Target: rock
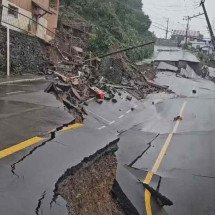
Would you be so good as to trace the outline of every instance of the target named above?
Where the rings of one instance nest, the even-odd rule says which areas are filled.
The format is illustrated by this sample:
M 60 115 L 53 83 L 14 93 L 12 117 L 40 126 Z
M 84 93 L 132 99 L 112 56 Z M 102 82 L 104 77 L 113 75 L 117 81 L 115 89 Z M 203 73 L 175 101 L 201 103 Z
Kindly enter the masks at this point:
M 135 86 L 135 84 L 134 80 L 130 80 L 129 84 L 131 85 L 129 86 L 133 86 L 131 87 Z
M 105 100 L 110 101 L 113 97 L 113 96 L 106 93 L 105 98 Z
M 112 101 L 113 103 L 117 103 L 117 99 L 113 98 Z
M 195 94 L 198 92 L 196 90 L 192 90 L 192 93 Z
M 117 91 L 114 87 L 112 90 L 113 93 L 116 93 Z
M 98 99 L 95 101 L 99 104 L 102 104 L 103 102 L 103 100 L 102 99 Z
M 180 116 L 176 116 L 178 117 L 175 117 L 173 121 L 179 121 L 180 119 L 180 121 L 184 119 Z
M 23 73 L 32 73 L 37 74 L 46 71 L 48 67 L 48 61 L 46 60 L 47 46 L 43 41 L 36 37 L 32 37 L 22 33 L 20 33 L 16 31 L 11 31 L 11 63 L 12 67 L 11 72 Z
M 121 96 L 123 94 L 120 92 L 118 92 L 118 95 Z
M 122 63 L 120 59 L 117 59 L 113 57 L 109 57 L 111 58 L 106 58 L 102 63 L 102 74 L 105 78 L 114 83 L 117 84 L 121 83 L 122 79 L 122 75 L 124 71 L 124 69 Z
M 71 85 L 63 83 L 58 82 L 56 86 L 62 90 L 65 91 L 67 91 L 71 89 Z
M 126 99 L 130 101 L 132 100 L 132 96 L 128 95 L 127 95 Z
M 131 111 L 134 111 L 134 108 L 131 108 Z

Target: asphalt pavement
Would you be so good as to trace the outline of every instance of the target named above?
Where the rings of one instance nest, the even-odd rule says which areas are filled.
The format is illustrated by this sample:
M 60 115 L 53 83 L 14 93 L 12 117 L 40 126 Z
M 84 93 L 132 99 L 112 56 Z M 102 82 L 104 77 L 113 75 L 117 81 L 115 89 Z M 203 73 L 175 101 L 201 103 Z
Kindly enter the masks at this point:
M 49 83 L 46 81 L 37 81 L 30 83 L 28 82 L 24 83 L 20 83 L 8 84 L 0 85 L 0 132 L 1 139 L 0 140 L 0 150 L 7 148 L 37 135 L 42 135 L 62 124 L 68 123 L 74 120 L 72 116 L 65 111 L 63 106 L 60 102 L 56 100 L 54 96 L 43 92 Z
M 215 187 L 214 156 L 215 102 L 215 85 L 211 82 L 198 77 L 194 80 L 177 77 L 172 73 L 159 73 L 156 82 L 163 85 L 168 85 L 176 94 L 159 93 L 150 95 L 144 101 L 136 101 L 133 97 L 132 101 L 126 101 L 126 92 L 117 98 L 118 103 L 105 102 L 101 105 L 93 102 L 87 107 L 88 115 L 84 125 L 74 126 L 67 130 L 56 132 L 55 138 L 48 138 L 19 152 L 0 159 L 0 214 L 20 215 L 43 214 L 67 214 L 66 202 L 59 197 L 53 202 L 55 184 L 67 169 L 77 164 L 84 158 L 94 153 L 115 139 L 120 138 L 117 154 L 118 161 L 117 180 L 123 191 L 140 214 L 149 215 L 172 214 L 177 215 L 185 214 L 192 215 L 215 214 L 214 199 Z M 45 83 L 40 84 L 33 89 L 19 86 L 1 90 L 1 100 L 5 104 L 19 105 L 19 102 L 41 105 L 42 89 Z M 159 200 L 156 196 L 149 194 L 147 189 L 143 185 L 143 181 L 155 190 L 172 201 L 173 205 L 161 207 Z M 7 136 L 1 144 L 2 149 L 16 144 L 21 139 L 29 138 L 28 130 L 22 130 L 22 137 L 11 138 Z M 30 132 L 30 136 L 37 135 L 46 131 L 41 125 L 35 133 Z M 9 114 L 14 123 L 20 125 L 22 121 L 16 120 L 16 116 Z M 6 92 L 25 91 L 14 95 L 6 94 Z M 62 109 L 54 106 L 54 101 L 45 107 Z M 5 108 L 3 113 L 6 117 L 9 109 Z M 180 120 L 174 121 L 175 116 L 182 116 Z M 11 132 L 16 130 L 13 125 L 9 126 Z M 21 116 L 23 104 L 18 109 Z M 193 94 L 193 88 L 198 92 Z M 4 133 L 1 128 L 1 137 Z M 34 108 L 32 104 L 28 109 Z M 7 117 L 0 121 L 8 120 Z M 11 110 L 17 110 L 17 106 Z M 33 113 L 30 117 L 35 118 Z M 38 98 L 36 103 L 34 97 Z
M 135 142 L 135 147 L 130 148 L 136 155 L 136 159 L 141 153 L 141 149 L 143 154 L 134 163 L 131 157 L 127 156 L 125 151 L 119 153 L 123 164 L 118 175 L 118 180 L 122 182 L 122 186 L 126 194 L 131 200 L 138 210 L 140 214 L 172 214 L 177 215 L 185 214 L 192 215 L 215 214 L 214 202 L 215 198 L 214 191 L 215 193 L 214 152 L 215 148 L 214 141 L 215 100 L 214 92 L 215 88 L 214 83 L 199 78 L 195 80 L 191 80 L 177 77 L 172 73 L 159 73 L 156 82 L 158 83 L 170 86 L 170 89 L 176 92 L 177 96 L 173 98 L 161 100 L 159 98 L 153 108 L 157 109 L 151 120 L 142 124 L 126 133 L 121 135 L 120 143 L 128 147 L 130 144 Z M 155 190 L 172 201 L 173 205 L 161 207 L 156 196 L 148 196 L 146 190 L 139 192 L 143 185 L 137 181 L 144 182 L 148 184 Z M 146 139 L 145 135 L 154 133 L 154 138 L 152 135 L 150 144 L 142 144 L 141 136 Z M 172 120 L 182 112 L 182 119 L 176 122 Z M 194 88 L 198 92 L 195 94 L 191 93 Z M 151 98 L 156 101 L 156 96 L 152 94 Z M 132 163 L 132 166 L 127 166 Z M 128 172 L 131 174 L 124 174 Z

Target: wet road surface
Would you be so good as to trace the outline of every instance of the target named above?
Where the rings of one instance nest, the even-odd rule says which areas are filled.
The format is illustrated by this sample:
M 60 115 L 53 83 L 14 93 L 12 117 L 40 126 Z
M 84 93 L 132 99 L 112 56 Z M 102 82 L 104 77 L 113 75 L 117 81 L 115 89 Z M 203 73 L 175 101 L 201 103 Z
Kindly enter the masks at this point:
M 83 127 L 57 132 L 55 138 L 37 144 L 17 153 L 0 160 L 0 214 L 20 215 L 39 214 L 67 214 L 66 203 L 59 197 L 53 202 L 55 183 L 67 169 L 79 163 L 83 158 L 87 157 L 110 142 L 119 137 L 119 149 L 117 153 L 118 163 L 117 179 L 124 192 L 140 214 L 150 214 L 186 214 L 190 215 L 215 214 L 214 202 L 215 198 L 215 188 L 214 155 L 215 147 L 214 143 L 215 95 L 215 85 L 211 82 L 202 79 L 190 80 L 178 77 L 171 73 L 160 73 L 155 81 L 161 84 L 169 86 L 177 95 L 160 94 L 150 95 L 146 100 L 139 102 L 134 99 L 130 102 L 123 99 L 118 99 L 118 103 L 114 104 L 108 102 L 101 105 L 94 103 L 90 104 L 87 108 L 89 115 Z M 155 173 L 154 171 L 149 184 L 154 190 L 158 189 L 160 193 L 170 199 L 174 205 L 161 207 L 152 195 L 148 200 L 150 208 L 146 209 L 146 193 L 142 183 L 153 168 L 166 142 L 169 144 Z M 186 105 L 183 111 L 183 119 L 179 122 L 173 122 L 174 117 L 178 116 L 186 100 Z M 167 140 L 175 125 L 179 124 L 172 134 L 171 139 Z M 191 93 L 195 87 L 197 94 Z M 135 107 L 134 111 L 130 111 L 131 107 Z
M 117 136 L 121 129 L 127 128 L 136 122 L 137 121 L 130 122 L 130 125 L 125 122 L 132 118 L 131 114 L 139 111 L 135 101 L 130 102 L 123 99 L 116 105 L 107 102 L 103 105 L 108 107 L 104 110 L 103 110 L 101 105 L 94 103 L 87 108 L 89 112 L 89 116 L 83 128 L 79 127 L 72 128 L 66 131 L 56 132 L 56 135 L 54 139 L 47 139 L 24 150 L 2 159 L 0 163 L 0 171 L 2 176 L 0 179 L 0 214 L 14 214 L 18 215 L 41 214 L 67 214 L 67 210 L 66 203 L 59 197 L 56 202 L 53 202 L 55 185 L 57 181 L 64 173 L 67 169 L 81 162 L 82 159 L 89 156 L 98 150 L 104 147 L 110 142 L 118 138 Z M 133 111 L 130 111 L 131 107 L 135 107 L 137 110 Z M 106 112 L 101 117 L 102 111 Z
M 13 145 L 35 136 L 36 135 L 41 135 L 53 129 L 62 124 L 71 122 L 73 119 L 70 115 L 65 112 L 63 107 L 61 103 L 57 101 L 53 95 L 47 94 L 43 92 L 48 84 L 46 81 L 36 81 L 38 82 L 0 85 L 0 136 L 1 136 L 0 143 L 0 150 L 7 148 Z
M 213 154 L 215 149 L 214 140 L 215 113 L 214 112 L 215 105 L 214 84 L 201 79 L 197 80 L 189 80 L 181 78 L 176 78 L 174 74 L 168 73 L 158 75 L 156 82 L 169 85 L 172 90 L 178 93 L 179 97 L 158 102 L 155 106 L 157 112 L 150 122 L 142 124 L 135 128 L 134 135 L 123 134 L 120 140 L 121 144 L 128 144 L 135 142 L 138 146 L 136 150 L 136 157 L 141 148 L 141 137 L 148 132 L 160 135 L 156 139 L 152 138 L 153 142 L 146 147 L 142 147 L 142 155 L 130 168 L 122 166 L 118 174 L 118 180 L 122 180 L 123 187 L 125 192 L 133 201 L 140 214 L 187 214 L 191 215 L 196 214 L 215 214 L 214 202 L 215 198 L 214 158 Z M 167 142 L 169 142 L 167 149 L 156 172 L 152 172 L 153 176 L 149 184 L 154 190 L 157 190 L 173 202 L 173 206 L 168 206 L 160 207 L 158 203 L 153 196 L 147 196 L 146 192 L 140 193 L 139 190 L 144 187 L 139 183 L 137 185 L 137 180 L 144 182 L 147 180 L 147 176 L 159 161 L 159 157 Z M 179 115 L 180 109 L 186 100 L 186 105 L 183 112 L 182 120 L 170 139 L 169 135 L 174 127 L 175 122 L 173 122 L 174 117 Z M 123 157 L 122 163 L 129 165 L 132 159 L 127 160 L 126 152 L 120 152 L 120 157 Z M 197 89 L 197 95 L 192 95 L 192 89 Z M 145 204 L 144 206 L 140 200 L 141 196 Z M 129 186 L 126 185 L 125 181 L 129 181 Z M 127 174 L 126 180 L 126 171 L 132 174 Z M 131 179 L 131 175 L 133 176 L 133 184 Z M 147 207 L 147 203 L 151 204 Z

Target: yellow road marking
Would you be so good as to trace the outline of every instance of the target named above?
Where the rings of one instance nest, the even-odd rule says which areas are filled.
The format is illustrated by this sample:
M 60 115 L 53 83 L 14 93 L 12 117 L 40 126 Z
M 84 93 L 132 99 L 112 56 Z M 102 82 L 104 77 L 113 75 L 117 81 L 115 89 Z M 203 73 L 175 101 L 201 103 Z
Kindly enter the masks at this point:
M 34 137 L 18 144 L 8 148 L 1 151 L 0 152 L 0 159 L 10 155 L 28 147 L 44 140 L 46 138 L 40 137 Z
M 80 123 L 75 123 L 77 124 L 73 124 L 63 128 L 61 131 L 68 131 L 68 130 L 80 128 L 84 126 L 84 125 Z
M 37 137 L 34 137 L 30 139 L 24 141 L 20 143 L 3 150 L 0 151 L 0 159 L 1 159 L 15 153 L 24 149 L 32 145 L 36 144 L 45 140 L 47 138 L 41 137 L 35 136 Z M 63 128 L 61 131 L 67 131 L 69 130 L 83 127 L 83 124 L 76 123 L 78 124 L 73 124 L 68 126 L 68 127 Z
M 151 171 L 147 173 L 146 177 L 144 181 L 145 184 L 149 184 L 151 182 L 153 175 L 157 172 L 164 157 L 171 142 L 173 136 L 176 132 L 179 126 L 180 122 L 180 120 L 178 120 L 175 124 L 175 125 L 172 131 L 168 136 L 163 146 Z M 146 188 L 145 190 L 145 202 L 146 214 L 148 215 L 152 215 L 151 200 L 151 194 Z M 182 116 L 187 103 L 185 100 L 180 111 L 180 116 Z

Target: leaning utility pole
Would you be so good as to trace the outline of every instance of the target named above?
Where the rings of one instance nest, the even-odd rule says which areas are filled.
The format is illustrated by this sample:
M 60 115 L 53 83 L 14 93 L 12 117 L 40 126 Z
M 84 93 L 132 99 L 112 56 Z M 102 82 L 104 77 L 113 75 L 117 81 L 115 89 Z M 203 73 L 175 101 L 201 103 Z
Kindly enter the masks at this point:
M 215 51 L 215 38 L 212 28 L 208 15 L 206 10 L 205 6 L 204 2 L 205 4 L 205 0 L 201 0 L 200 6 L 202 6 L 204 13 L 207 23 L 211 38 L 212 45 L 213 45 Z
M 113 55 L 124 52 L 138 48 L 154 44 L 155 42 L 156 41 L 151 41 L 151 42 L 139 45 L 134 46 L 119 50 L 109 53 L 99 56 L 97 57 L 101 59 L 102 58 L 103 58 Z M 87 59 L 89 60 L 85 60 L 88 61 L 92 59 Z
M 169 19 L 168 17 L 167 22 L 166 35 L 166 40 L 168 38 L 169 26 Z

